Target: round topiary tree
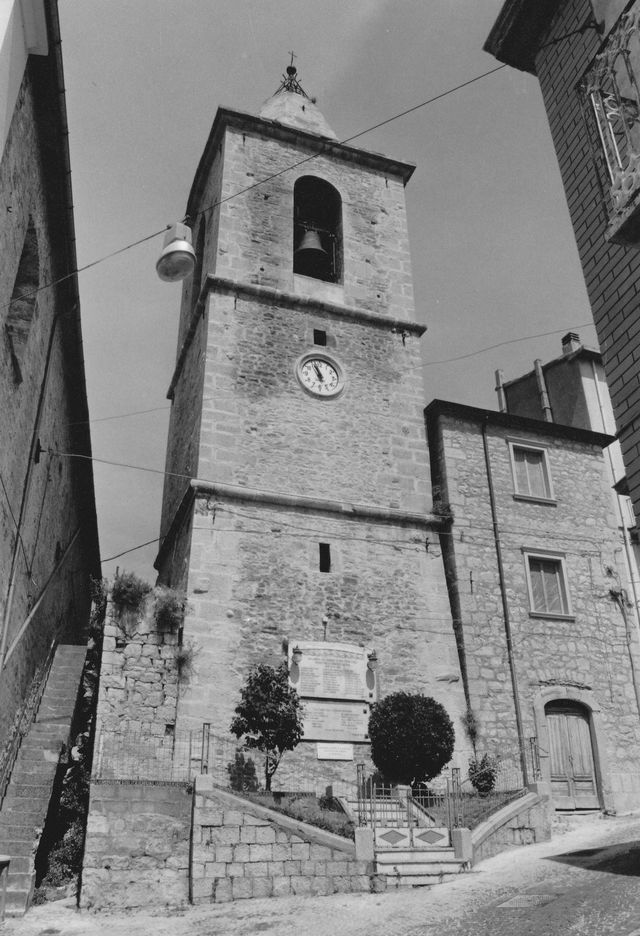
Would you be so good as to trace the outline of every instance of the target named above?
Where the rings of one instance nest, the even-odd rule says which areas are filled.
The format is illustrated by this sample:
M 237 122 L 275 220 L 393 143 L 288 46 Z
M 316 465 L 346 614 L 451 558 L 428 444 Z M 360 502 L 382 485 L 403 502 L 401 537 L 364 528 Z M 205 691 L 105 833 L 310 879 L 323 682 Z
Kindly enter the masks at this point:
M 419 693 L 396 692 L 373 705 L 369 721 L 369 734 L 371 742 L 371 754 L 374 764 L 389 783 L 413 784 L 429 780 L 438 775 L 451 758 L 454 750 L 455 734 L 452 722 L 443 706 L 432 698 Z

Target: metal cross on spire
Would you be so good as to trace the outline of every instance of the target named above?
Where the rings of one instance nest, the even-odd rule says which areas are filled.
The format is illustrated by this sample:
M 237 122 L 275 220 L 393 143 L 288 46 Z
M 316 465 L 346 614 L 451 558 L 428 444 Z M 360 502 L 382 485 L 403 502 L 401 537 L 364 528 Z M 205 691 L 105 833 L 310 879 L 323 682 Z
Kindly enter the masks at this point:
M 297 77 L 297 70 L 293 63 L 297 57 L 293 51 L 290 51 L 291 61 L 289 65 L 286 69 L 286 75 L 282 75 L 282 81 L 275 93 L 276 94 L 282 91 L 286 91 L 300 94 L 306 98 L 310 99 L 300 84 Z

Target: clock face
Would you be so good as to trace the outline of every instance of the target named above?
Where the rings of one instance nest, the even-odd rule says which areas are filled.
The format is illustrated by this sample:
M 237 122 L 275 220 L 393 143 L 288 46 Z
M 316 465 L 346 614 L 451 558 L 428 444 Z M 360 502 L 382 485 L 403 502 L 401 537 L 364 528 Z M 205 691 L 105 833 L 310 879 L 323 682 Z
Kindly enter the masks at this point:
M 310 356 L 302 359 L 298 366 L 297 371 L 298 378 L 303 387 L 312 394 L 323 397 L 335 396 L 342 388 L 342 381 L 340 372 L 336 364 L 323 357 L 315 356 Z

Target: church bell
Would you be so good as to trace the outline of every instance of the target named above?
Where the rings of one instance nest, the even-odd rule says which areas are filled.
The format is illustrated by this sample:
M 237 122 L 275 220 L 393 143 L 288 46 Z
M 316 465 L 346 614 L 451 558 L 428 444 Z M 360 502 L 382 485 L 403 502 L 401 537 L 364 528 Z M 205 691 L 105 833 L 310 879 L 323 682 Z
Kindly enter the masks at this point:
M 330 272 L 330 259 L 329 255 L 322 245 L 320 236 L 317 230 L 311 229 L 305 231 L 299 246 L 295 251 L 295 272 L 305 275 L 323 278 Z

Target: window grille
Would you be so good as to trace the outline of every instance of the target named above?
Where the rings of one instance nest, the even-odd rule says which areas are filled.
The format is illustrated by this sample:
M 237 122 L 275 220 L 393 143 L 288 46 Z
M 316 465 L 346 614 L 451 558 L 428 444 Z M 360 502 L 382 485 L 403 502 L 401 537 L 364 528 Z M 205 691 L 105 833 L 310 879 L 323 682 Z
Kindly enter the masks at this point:
M 640 218 L 635 218 L 635 209 L 640 191 L 640 88 L 638 80 L 640 73 L 640 0 L 622 15 L 579 85 L 584 117 L 588 127 L 593 159 L 610 224 L 609 237 L 617 242 L 635 243 L 640 241 Z

